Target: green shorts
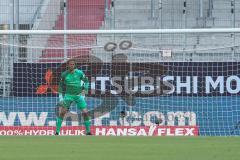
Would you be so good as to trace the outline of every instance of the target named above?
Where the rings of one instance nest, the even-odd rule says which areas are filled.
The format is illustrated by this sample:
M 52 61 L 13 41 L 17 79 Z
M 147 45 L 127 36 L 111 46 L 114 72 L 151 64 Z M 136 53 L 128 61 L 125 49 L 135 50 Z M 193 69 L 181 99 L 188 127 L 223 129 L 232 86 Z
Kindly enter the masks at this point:
M 86 109 L 87 104 L 85 100 L 80 98 L 80 95 L 72 95 L 66 94 L 64 97 L 63 104 L 65 108 L 69 109 L 72 103 L 75 102 L 77 106 L 77 108 L 81 110 Z

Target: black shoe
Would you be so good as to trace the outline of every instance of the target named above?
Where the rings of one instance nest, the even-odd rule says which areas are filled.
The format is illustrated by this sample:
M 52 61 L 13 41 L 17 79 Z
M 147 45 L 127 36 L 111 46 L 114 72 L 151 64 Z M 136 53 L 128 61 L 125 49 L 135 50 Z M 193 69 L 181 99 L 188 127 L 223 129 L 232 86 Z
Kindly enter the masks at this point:
M 87 132 L 89 133 L 86 133 L 86 135 L 92 135 L 91 132 Z
M 56 137 L 58 135 L 60 134 L 57 132 L 55 132 Z

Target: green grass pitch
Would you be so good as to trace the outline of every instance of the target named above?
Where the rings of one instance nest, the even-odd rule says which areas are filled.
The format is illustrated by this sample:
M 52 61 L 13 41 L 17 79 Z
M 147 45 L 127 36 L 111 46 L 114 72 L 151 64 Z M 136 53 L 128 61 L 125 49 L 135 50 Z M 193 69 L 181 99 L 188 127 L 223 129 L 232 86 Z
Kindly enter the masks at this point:
M 0 160 L 136 160 L 210 160 L 240 160 L 240 137 L 102 137 L 92 136 L 88 137 L 66 136 L 22 136 L 0 136 Z

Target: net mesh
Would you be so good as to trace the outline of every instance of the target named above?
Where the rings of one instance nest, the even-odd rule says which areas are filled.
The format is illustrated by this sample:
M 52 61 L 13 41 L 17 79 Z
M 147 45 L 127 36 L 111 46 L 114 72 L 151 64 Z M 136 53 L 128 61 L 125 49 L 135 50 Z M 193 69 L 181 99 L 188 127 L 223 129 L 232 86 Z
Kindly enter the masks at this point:
M 92 130 L 98 135 L 145 135 L 201 135 L 239 135 L 239 96 L 240 89 L 239 68 L 239 33 L 211 33 L 205 34 L 201 33 L 155 34 L 132 34 L 97 34 L 61 35 L 0 35 L 1 56 L 0 81 L 0 114 L 1 134 L 35 135 L 40 134 L 41 126 L 44 131 L 42 135 L 50 135 L 54 132 L 56 113 L 56 105 L 58 101 L 58 85 L 60 74 L 67 69 L 66 61 L 70 59 L 76 59 L 77 68 L 83 70 L 90 82 L 88 95 L 86 99 L 93 127 L 99 127 Z M 74 126 L 83 126 L 83 121 L 80 112 L 74 103 L 65 118 L 64 125 L 68 126 L 69 132 L 64 129 L 66 135 L 77 135 L 82 133 Z M 139 127 L 140 129 L 133 133 L 129 130 L 115 131 L 104 130 L 103 126 L 132 127 Z M 142 130 L 147 126 L 151 127 L 147 130 Z

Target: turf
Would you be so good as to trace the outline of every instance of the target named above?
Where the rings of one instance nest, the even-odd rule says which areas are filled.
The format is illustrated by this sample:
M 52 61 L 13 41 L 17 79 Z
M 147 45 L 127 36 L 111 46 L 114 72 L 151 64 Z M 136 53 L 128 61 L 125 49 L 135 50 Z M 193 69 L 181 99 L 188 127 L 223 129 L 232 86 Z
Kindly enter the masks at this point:
M 60 136 L 56 137 L 52 136 L 38 137 L 27 136 L 7 137 L 0 136 L 0 160 L 74 160 L 150 160 L 240 160 L 240 137 L 93 137 L 74 137 Z

